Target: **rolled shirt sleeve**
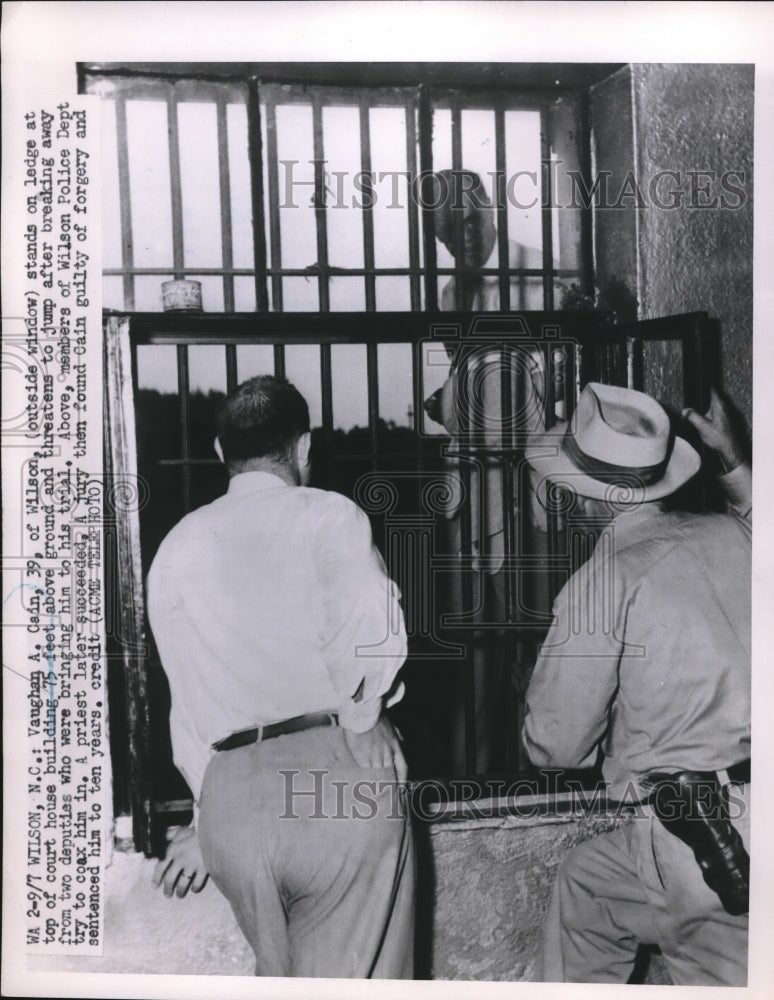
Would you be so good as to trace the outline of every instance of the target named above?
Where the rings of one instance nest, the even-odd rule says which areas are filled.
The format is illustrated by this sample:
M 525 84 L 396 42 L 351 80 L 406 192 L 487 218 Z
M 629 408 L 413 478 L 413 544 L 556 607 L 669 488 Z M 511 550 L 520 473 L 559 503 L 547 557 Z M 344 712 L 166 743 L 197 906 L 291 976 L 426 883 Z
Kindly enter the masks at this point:
M 752 521 L 752 470 L 750 464 L 743 463 L 726 474 L 718 477 L 718 481 L 725 493 L 728 504 L 731 511 L 747 521 Z
M 330 515 L 320 525 L 317 535 L 318 548 L 315 561 L 319 587 L 320 626 L 323 655 L 332 683 L 341 696 L 338 708 L 340 725 L 356 732 L 368 732 L 378 721 L 386 696 L 392 695 L 387 704 L 392 704 L 403 695 L 402 685 L 395 687 L 396 675 L 406 658 L 407 642 L 398 588 L 388 575 L 381 556 L 374 546 L 368 517 L 354 504 L 340 495 L 330 494 Z

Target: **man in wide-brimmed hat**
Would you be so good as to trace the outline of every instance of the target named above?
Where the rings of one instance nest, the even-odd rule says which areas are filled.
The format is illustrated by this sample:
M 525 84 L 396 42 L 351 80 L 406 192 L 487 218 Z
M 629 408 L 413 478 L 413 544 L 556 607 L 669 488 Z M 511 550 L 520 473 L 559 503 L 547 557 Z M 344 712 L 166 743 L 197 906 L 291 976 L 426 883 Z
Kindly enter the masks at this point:
M 659 945 L 675 984 L 740 986 L 746 982 L 750 745 L 750 593 L 751 587 L 750 474 L 731 435 L 726 411 L 715 393 L 707 417 L 685 413 L 706 444 L 717 448 L 731 505 L 729 513 L 693 514 L 667 510 L 662 502 L 698 473 L 701 458 L 685 439 L 673 436 L 666 411 L 651 397 L 632 390 L 591 383 L 582 392 L 570 423 L 533 436 L 525 453 L 544 489 L 561 487 L 569 492 L 568 516 L 605 524 L 590 559 L 569 579 L 554 603 L 554 622 L 542 647 L 529 688 L 523 738 L 532 762 L 541 767 L 584 768 L 601 762 L 609 801 L 634 805 L 636 818 L 573 849 L 560 867 L 545 928 L 543 978 L 548 981 L 627 982 L 640 944 Z

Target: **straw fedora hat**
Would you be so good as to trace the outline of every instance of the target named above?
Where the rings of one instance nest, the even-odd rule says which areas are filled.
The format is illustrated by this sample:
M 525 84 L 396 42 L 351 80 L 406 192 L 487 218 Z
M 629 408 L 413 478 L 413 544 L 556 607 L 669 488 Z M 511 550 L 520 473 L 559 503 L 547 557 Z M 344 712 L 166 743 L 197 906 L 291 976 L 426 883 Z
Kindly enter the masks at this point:
M 666 497 L 674 492 L 698 472 L 701 462 L 698 453 L 684 439 L 671 435 L 669 416 L 656 400 L 640 391 L 590 382 L 582 391 L 570 422 L 558 424 L 548 431 L 530 435 L 524 455 L 537 474 L 580 495 L 598 499 L 614 499 L 620 503 L 639 503 Z

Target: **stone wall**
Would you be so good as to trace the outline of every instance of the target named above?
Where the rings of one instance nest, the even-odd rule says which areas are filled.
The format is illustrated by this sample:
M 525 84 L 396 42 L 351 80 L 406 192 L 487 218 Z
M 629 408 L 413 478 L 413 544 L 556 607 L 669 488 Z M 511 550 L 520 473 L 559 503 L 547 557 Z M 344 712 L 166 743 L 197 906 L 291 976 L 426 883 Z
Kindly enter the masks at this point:
M 621 197 L 618 206 L 595 211 L 595 251 L 602 306 L 618 310 L 621 319 L 645 319 L 692 311 L 706 311 L 717 323 L 720 342 L 721 384 L 749 424 L 752 416 L 752 379 L 753 105 L 754 69 L 746 65 L 633 64 L 593 88 L 591 100 L 596 172 L 610 171 L 608 187 L 614 205 L 630 172 L 642 197 Z M 668 382 L 675 370 L 673 359 L 655 350 L 647 361 L 651 392 L 670 398 L 675 388 Z

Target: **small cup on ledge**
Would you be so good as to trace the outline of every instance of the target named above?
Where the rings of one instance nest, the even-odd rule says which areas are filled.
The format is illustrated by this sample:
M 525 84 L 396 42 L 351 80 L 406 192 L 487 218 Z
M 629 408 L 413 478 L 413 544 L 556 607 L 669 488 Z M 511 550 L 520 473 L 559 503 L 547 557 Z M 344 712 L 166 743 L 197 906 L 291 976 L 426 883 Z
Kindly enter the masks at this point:
M 164 312 L 202 312 L 202 289 L 201 282 L 194 280 L 171 280 L 162 283 L 162 303 Z

